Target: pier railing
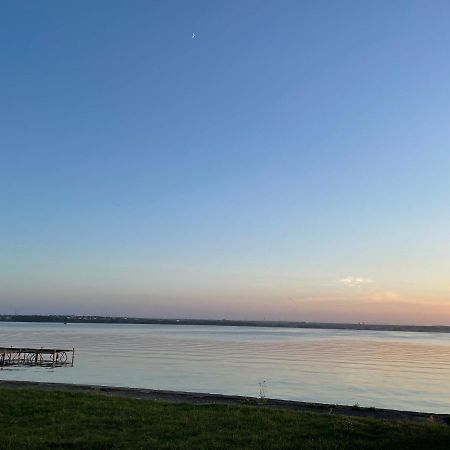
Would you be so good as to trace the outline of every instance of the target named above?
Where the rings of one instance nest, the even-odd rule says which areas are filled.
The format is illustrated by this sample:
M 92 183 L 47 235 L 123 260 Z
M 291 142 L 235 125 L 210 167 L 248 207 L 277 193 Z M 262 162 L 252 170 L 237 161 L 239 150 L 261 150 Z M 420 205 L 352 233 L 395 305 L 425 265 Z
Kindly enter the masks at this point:
M 28 348 L 6 347 L 0 347 L 0 368 L 7 366 L 17 366 L 21 365 L 54 367 L 61 366 L 73 366 L 74 360 L 75 349 L 43 348 Z

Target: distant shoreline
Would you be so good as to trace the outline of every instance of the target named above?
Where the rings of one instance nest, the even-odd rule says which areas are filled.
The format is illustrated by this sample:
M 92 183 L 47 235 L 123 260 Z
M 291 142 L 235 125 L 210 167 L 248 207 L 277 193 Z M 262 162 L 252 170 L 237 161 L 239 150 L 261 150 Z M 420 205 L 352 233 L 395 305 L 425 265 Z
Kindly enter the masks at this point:
M 67 315 L 0 315 L 0 322 L 61 323 L 91 323 L 114 324 L 148 324 L 171 325 L 194 325 L 227 326 L 262 327 L 285 328 L 322 329 L 351 330 L 386 331 L 421 332 L 450 333 L 450 326 L 438 325 L 400 325 L 353 323 L 327 323 L 317 322 L 283 321 L 229 320 L 225 319 L 221 320 L 193 319 L 169 319 L 147 318 L 119 317 L 95 316 Z

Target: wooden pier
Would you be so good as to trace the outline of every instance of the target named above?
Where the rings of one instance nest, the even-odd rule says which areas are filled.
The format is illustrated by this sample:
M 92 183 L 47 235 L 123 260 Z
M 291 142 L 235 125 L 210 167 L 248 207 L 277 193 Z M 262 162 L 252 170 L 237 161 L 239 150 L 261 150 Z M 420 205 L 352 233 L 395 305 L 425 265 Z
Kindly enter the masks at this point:
M 45 347 L 36 348 L 0 347 L 0 369 L 6 366 L 18 366 L 22 365 L 35 366 L 57 367 L 64 366 L 73 366 L 74 360 L 75 349 L 43 348 Z

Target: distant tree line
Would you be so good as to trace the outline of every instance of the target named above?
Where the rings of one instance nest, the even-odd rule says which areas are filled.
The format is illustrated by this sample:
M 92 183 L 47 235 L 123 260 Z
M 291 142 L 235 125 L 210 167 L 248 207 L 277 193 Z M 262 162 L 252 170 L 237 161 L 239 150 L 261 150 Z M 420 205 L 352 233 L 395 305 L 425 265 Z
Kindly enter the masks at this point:
M 316 322 L 272 321 L 230 320 L 226 319 L 218 320 L 196 319 L 169 319 L 147 318 L 121 317 L 95 316 L 73 315 L 0 315 L 0 322 L 31 322 L 54 323 L 94 323 L 117 324 L 150 324 L 173 325 L 199 325 L 222 326 L 276 327 L 291 328 L 332 329 L 364 330 L 385 331 L 440 332 L 450 333 L 450 326 L 387 325 L 379 324 L 353 323 L 324 323 Z

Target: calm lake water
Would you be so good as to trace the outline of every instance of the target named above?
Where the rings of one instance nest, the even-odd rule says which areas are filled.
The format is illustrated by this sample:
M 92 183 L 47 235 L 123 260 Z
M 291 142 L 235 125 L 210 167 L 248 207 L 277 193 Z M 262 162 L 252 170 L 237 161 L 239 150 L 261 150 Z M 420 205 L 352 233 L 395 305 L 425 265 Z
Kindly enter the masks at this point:
M 429 333 L 234 327 L 151 325 L 0 323 L 0 346 L 40 346 L 76 348 L 75 367 L 53 368 L 25 367 L 0 369 L 0 379 L 81 383 L 259 396 L 259 382 L 266 380 L 267 397 L 319 402 L 351 404 L 410 410 L 450 413 L 450 334 Z

